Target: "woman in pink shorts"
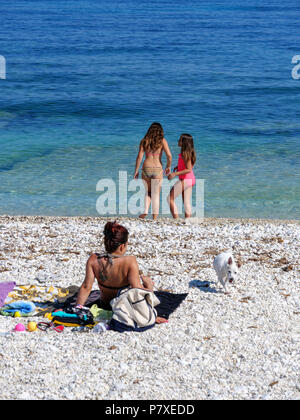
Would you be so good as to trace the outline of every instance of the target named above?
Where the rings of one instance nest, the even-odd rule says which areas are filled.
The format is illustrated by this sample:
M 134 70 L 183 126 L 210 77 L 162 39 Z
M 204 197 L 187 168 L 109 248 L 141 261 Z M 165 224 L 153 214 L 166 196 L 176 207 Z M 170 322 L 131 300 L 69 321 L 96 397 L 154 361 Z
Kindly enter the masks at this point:
M 181 147 L 181 153 L 179 154 L 178 165 L 174 170 L 168 177 L 169 180 L 171 180 L 178 175 L 179 179 L 176 183 L 172 188 L 168 197 L 168 201 L 173 218 L 179 218 L 178 211 L 175 201 L 176 197 L 180 194 L 182 194 L 183 201 L 185 210 L 185 217 L 188 218 L 192 216 L 191 206 L 192 188 L 196 183 L 195 176 L 193 170 L 196 160 L 196 153 L 194 147 L 193 137 L 188 134 L 182 134 L 178 142 L 178 146 Z

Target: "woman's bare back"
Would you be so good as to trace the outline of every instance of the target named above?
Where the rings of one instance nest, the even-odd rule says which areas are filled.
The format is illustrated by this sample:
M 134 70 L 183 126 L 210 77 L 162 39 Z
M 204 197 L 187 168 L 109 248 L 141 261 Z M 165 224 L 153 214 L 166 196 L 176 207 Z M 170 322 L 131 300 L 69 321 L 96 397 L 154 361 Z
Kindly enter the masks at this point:
M 89 259 L 87 263 L 87 271 L 86 278 L 80 290 L 77 304 L 85 304 L 80 302 L 81 299 L 80 292 L 87 288 L 87 297 L 89 294 L 94 280 L 96 277 L 101 293 L 101 298 L 104 303 L 109 303 L 117 294 L 119 289 L 126 286 L 141 288 L 145 288 L 148 290 L 153 291 L 153 283 L 150 277 L 146 276 L 141 276 L 142 278 L 143 284 L 141 284 L 138 266 L 135 256 L 121 256 L 113 260 L 112 266 L 106 258 L 99 258 L 99 254 L 93 254 Z M 156 319 L 156 323 L 163 323 L 168 322 L 165 318 L 157 317 Z
M 108 302 L 112 299 L 117 295 L 119 289 L 131 285 L 128 277 L 130 270 L 134 262 L 135 258 L 131 256 L 122 256 L 114 257 L 111 262 L 105 257 L 103 257 L 99 254 L 93 254 L 90 260 L 94 274 L 95 278 L 97 279 L 103 301 Z

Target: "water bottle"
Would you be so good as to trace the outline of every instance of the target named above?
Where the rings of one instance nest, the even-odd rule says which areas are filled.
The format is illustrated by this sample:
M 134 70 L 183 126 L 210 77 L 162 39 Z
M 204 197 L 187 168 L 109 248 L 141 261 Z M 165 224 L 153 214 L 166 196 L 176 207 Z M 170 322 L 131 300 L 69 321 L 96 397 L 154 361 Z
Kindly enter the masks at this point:
M 109 328 L 108 324 L 104 322 L 99 322 L 99 323 L 95 325 L 95 326 L 92 330 L 93 333 L 102 333 L 108 330 Z

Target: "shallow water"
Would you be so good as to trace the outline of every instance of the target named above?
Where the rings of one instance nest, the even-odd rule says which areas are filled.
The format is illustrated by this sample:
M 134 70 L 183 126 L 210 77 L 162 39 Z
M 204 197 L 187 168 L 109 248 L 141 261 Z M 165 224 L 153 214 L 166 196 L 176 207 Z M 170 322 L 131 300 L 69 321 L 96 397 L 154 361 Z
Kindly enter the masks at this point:
M 194 136 L 197 154 L 195 177 L 205 180 L 205 216 L 272 218 L 299 218 L 300 176 L 300 121 L 300 81 L 292 78 L 292 56 L 300 54 L 299 1 L 293 0 L 286 4 L 273 0 L 262 6 L 260 1 L 203 1 L 169 2 L 137 0 L 107 2 L 86 0 L 42 1 L 15 1 L 1 6 L 0 54 L 7 58 L 7 79 L 0 82 L 0 214 L 89 215 L 96 215 L 97 183 L 102 178 L 118 179 L 119 171 L 128 171 L 128 181 L 133 174 L 138 145 L 151 122 L 161 121 L 173 155 L 173 167 L 177 162 L 179 133 L 188 132 Z

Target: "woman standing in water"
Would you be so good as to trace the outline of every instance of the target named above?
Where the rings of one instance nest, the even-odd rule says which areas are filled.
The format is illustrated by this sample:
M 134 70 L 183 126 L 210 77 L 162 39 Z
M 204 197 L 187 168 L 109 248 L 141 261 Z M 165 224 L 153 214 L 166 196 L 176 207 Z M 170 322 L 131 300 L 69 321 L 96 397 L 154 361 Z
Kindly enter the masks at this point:
M 193 168 L 196 162 L 196 155 L 193 138 L 190 134 L 182 134 L 179 139 L 178 144 L 181 149 L 178 160 L 178 166 L 174 169 L 173 173 L 169 174 L 168 179 L 171 180 L 177 176 L 180 178 L 172 188 L 168 197 L 168 201 L 173 218 L 179 218 L 178 211 L 175 201 L 176 197 L 181 193 L 185 210 L 185 218 L 190 218 L 192 214 L 191 203 L 192 189 L 196 182 Z
M 145 195 L 145 206 L 144 213 L 138 217 L 143 218 L 147 216 L 151 202 L 152 200 L 152 205 L 153 219 L 155 220 L 159 214 L 160 198 L 160 193 L 163 176 L 162 157 L 162 153 L 165 152 L 167 159 L 167 165 L 164 173 L 168 176 L 171 172 L 170 167 L 171 169 L 172 156 L 167 142 L 164 136 L 163 128 L 160 123 L 155 122 L 151 125 L 142 141 L 141 139 L 138 155 L 136 160 L 136 164 L 134 176 L 136 180 L 139 176 L 139 169 L 145 153 L 145 158 L 142 169 L 142 177 L 145 187 L 146 194 Z

